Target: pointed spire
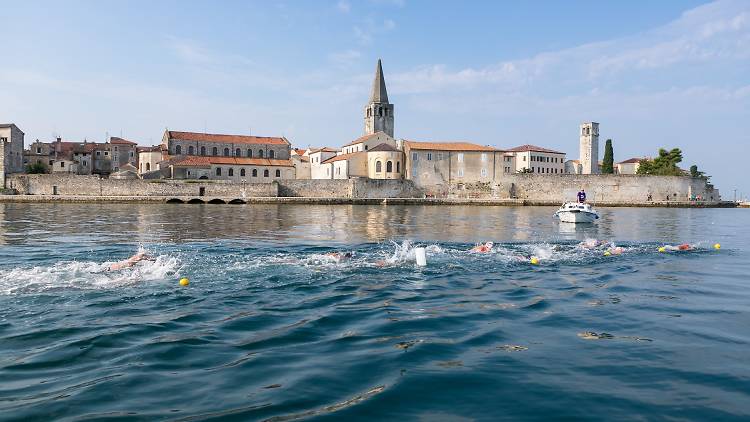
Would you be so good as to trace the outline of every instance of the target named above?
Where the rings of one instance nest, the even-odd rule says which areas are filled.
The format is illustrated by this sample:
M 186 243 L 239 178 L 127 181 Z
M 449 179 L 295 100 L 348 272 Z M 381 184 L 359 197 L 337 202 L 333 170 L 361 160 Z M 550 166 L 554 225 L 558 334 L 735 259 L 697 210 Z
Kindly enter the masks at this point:
M 375 77 L 373 81 L 372 89 L 370 99 L 370 103 L 388 103 L 388 99 L 386 87 L 385 82 L 383 75 L 381 60 L 378 59 L 376 70 Z

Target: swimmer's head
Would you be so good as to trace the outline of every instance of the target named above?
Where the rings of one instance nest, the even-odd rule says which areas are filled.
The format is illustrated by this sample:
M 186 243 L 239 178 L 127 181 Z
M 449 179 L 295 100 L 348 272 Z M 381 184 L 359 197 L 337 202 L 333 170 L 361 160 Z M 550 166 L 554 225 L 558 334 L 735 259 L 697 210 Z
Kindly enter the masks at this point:
M 485 243 L 485 246 L 488 248 L 492 248 L 494 245 L 495 244 L 491 241 L 489 241 Z
M 352 256 L 352 252 L 347 252 L 343 254 L 344 258 L 351 258 Z

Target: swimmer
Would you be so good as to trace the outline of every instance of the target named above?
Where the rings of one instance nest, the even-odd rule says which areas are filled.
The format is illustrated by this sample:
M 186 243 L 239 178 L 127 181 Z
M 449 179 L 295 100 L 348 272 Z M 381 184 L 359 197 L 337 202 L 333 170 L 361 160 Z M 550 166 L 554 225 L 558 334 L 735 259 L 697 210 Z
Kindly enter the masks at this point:
M 352 258 L 352 252 L 338 253 L 340 252 L 329 252 L 331 253 L 326 253 L 325 256 L 330 258 L 332 259 L 337 263 L 341 263 L 348 260 Z
M 695 247 L 694 246 L 687 243 L 686 243 L 675 246 L 667 245 L 664 246 L 664 249 L 671 251 L 690 251 L 695 249 Z
M 589 250 L 605 245 L 606 243 L 607 242 L 595 239 L 587 239 L 577 245 L 580 246 L 578 247 Z
M 141 251 L 126 260 L 118 262 L 111 264 L 107 267 L 107 271 L 118 271 L 122 269 L 131 267 L 135 266 L 138 262 L 143 261 L 155 261 L 155 259 L 147 254 L 143 251 Z
M 493 242 L 490 241 L 476 246 L 471 249 L 470 252 L 479 253 L 487 253 L 491 251 L 494 246 Z
M 613 246 L 609 248 L 604 252 L 609 252 L 610 255 L 620 255 L 624 252 L 624 248 L 622 247 L 617 246 Z

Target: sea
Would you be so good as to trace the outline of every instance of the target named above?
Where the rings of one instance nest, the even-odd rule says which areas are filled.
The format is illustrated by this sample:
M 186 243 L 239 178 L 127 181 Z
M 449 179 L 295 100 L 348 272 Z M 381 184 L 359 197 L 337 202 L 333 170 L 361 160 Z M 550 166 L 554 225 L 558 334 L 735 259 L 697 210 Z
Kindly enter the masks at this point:
M 255 421 L 338 420 L 349 421 L 650 420 L 747 421 L 750 411 L 750 209 L 601 208 L 597 224 L 561 224 L 554 219 L 552 207 L 295 205 L 287 204 L 248 205 L 0 203 L 0 421 Z M 427 266 L 416 266 L 415 248 L 425 249 Z M 141 251 L 148 259 L 111 269 Z M 486 254 L 471 249 L 487 240 L 495 244 Z

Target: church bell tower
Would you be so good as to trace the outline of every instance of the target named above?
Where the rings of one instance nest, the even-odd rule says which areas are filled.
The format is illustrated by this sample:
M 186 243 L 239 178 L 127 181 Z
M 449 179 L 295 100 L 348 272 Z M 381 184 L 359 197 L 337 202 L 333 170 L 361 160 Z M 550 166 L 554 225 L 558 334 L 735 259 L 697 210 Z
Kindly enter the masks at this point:
M 365 135 L 372 134 L 382 131 L 392 137 L 394 136 L 394 106 L 388 102 L 388 98 L 385 81 L 383 75 L 381 60 L 379 59 L 377 63 L 376 71 L 369 101 L 365 108 Z

